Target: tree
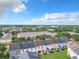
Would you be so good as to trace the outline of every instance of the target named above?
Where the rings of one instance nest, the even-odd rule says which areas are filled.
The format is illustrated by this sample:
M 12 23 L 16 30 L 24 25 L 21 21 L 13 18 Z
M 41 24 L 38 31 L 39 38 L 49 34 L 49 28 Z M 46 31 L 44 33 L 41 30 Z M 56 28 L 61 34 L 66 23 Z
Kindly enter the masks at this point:
M 38 40 L 40 36 L 37 35 L 35 38 L 37 40 Z
M 2 31 L 1 33 L 0 31 L 0 37 L 4 36 L 3 35 Z
M 12 31 L 12 35 L 16 35 L 18 32 L 19 31 Z
M 75 34 L 73 35 L 72 36 L 72 37 L 74 40 L 79 42 L 79 35 Z
M 13 35 L 12 40 L 13 43 L 18 42 L 18 40 L 16 36 L 14 36 Z
M 25 42 L 26 41 L 25 37 L 21 37 L 17 39 L 19 40 L 17 41 L 21 42 Z
M 0 58 L 4 58 L 4 57 L 6 54 L 7 47 L 6 49 L 5 45 L 1 44 L 0 44 Z
M 32 41 L 32 40 L 29 36 L 26 40 L 28 43 L 28 41 Z
M 47 35 L 40 35 L 35 37 L 36 39 L 37 41 L 37 39 L 42 40 L 44 40 L 50 36 Z
M 58 33 L 54 36 L 58 38 L 65 37 L 71 38 L 71 37 L 70 33 L 64 32 L 56 32 Z

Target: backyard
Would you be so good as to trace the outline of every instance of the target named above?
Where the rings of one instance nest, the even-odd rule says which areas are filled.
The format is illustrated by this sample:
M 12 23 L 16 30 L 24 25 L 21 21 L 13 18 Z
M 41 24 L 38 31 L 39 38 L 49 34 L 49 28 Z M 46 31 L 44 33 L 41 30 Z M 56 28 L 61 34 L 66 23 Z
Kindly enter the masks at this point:
M 67 57 L 67 50 L 62 50 L 64 51 L 58 52 L 55 51 L 54 53 L 50 53 L 45 55 L 44 54 L 39 57 L 42 59 L 70 59 L 68 55 Z

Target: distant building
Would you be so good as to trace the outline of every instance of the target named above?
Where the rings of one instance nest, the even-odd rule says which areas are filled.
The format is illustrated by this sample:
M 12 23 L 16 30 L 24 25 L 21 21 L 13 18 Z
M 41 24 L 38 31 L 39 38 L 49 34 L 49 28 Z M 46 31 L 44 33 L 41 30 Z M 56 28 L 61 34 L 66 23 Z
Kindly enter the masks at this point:
M 79 43 L 73 42 L 69 44 L 68 47 L 68 54 L 71 58 L 72 59 L 79 59 Z
M 12 34 L 10 33 L 6 33 L 8 34 L 4 34 L 3 37 L 0 38 L 0 43 L 5 44 L 11 43 L 12 39 Z
M 36 37 L 38 35 L 49 35 L 53 37 L 54 37 L 54 35 L 56 34 L 52 33 L 46 31 L 42 31 L 44 32 L 22 32 L 17 34 L 17 37 L 26 37 L 24 38 L 32 37 Z

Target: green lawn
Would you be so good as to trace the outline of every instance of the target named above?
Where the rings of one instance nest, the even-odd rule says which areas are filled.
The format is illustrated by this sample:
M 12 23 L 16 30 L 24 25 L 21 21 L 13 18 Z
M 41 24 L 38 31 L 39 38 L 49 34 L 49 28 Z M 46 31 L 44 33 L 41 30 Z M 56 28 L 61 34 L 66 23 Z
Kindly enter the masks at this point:
M 57 52 L 55 51 L 54 53 L 50 53 L 46 55 L 41 55 L 41 57 L 40 55 L 41 59 L 70 59 L 68 55 L 67 57 L 67 50 L 63 50 L 65 51 Z

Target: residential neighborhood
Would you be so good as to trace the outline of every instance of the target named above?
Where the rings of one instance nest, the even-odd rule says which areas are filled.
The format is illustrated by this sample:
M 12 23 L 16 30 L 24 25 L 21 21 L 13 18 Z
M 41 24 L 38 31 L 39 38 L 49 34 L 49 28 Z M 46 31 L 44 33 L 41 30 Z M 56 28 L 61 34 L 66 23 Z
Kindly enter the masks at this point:
M 79 59 L 79 0 L 0 0 L 0 59 Z
M 55 54 L 58 55 L 56 54 L 61 55 L 63 52 L 63 54 L 64 55 L 59 57 L 60 59 L 64 56 L 66 56 L 66 59 L 74 59 L 74 58 L 78 59 L 79 45 L 77 36 L 75 36 L 79 33 L 75 34 L 71 34 L 73 33 L 77 33 L 73 31 L 68 30 L 70 31 L 60 32 L 59 30 L 56 32 L 50 32 L 49 30 L 47 31 L 38 31 L 34 32 L 34 31 L 29 32 L 25 32 L 18 30 L 20 31 L 10 31 L 13 29 L 10 29 L 11 27 L 8 28 L 11 30 L 6 33 L 5 31 L 0 32 L 2 33 L 3 33 L 3 34 L 0 39 L 0 44 L 5 46 L 3 47 L 7 50 L 4 51 L 6 51 L 6 55 L 5 54 L 4 52 L 4 56 L 8 56 L 8 57 L 5 58 L 12 59 L 23 59 L 21 58 L 27 59 L 25 58 L 29 59 L 33 59 L 31 58 L 36 59 L 44 59 L 46 55 L 46 57 L 48 59 L 50 58 L 48 57 L 47 56 L 49 56 L 53 58 L 58 59 L 54 56 Z M 58 28 L 53 29 L 55 28 L 51 28 L 54 30 Z M 64 27 L 66 27 L 65 25 Z M 16 28 L 15 30 L 17 30 Z M 63 30 L 62 28 L 61 30 Z M 1 57 L 2 59 L 2 56 Z

